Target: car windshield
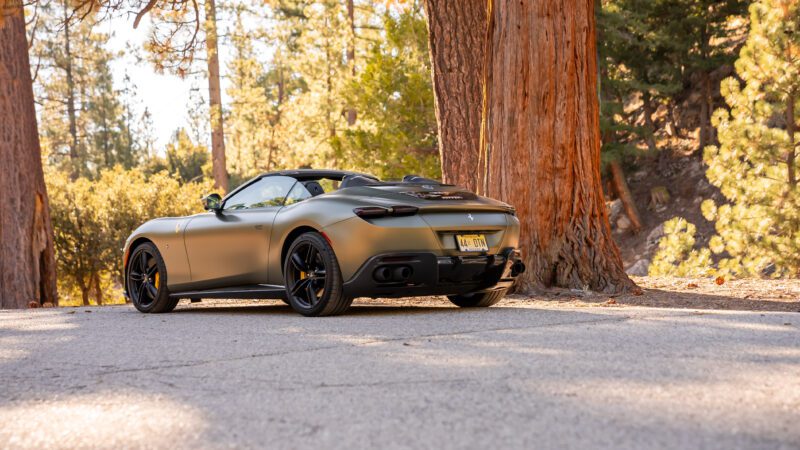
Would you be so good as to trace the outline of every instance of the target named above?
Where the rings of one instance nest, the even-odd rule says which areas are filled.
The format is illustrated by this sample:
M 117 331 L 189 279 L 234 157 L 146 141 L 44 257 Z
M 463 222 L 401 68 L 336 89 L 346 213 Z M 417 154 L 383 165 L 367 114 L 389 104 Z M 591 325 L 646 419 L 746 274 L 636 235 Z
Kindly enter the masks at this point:
M 225 201 L 224 209 L 229 210 L 235 210 L 259 208 L 275 206 L 282 206 L 289 192 L 296 182 L 294 178 L 282 176 L 269 176 L 259 179 L 233 195 Z

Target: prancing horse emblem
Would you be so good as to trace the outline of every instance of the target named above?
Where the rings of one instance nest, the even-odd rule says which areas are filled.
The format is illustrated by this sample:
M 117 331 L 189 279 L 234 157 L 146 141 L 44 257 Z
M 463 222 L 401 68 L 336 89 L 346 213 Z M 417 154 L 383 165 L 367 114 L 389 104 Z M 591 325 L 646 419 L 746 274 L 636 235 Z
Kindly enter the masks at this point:
M 470 212 L 469 214 L 468 212 L 467 217 L 470 221 L 474 221 L 474 218 Z

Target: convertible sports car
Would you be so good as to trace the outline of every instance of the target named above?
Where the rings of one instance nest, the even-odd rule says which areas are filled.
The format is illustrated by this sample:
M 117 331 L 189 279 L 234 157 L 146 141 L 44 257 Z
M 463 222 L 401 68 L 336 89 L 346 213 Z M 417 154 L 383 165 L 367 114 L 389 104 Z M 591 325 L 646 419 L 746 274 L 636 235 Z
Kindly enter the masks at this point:
M 127 240 L 124 250 L 125 293 L 139 311 L 149 313 L 170 312 L 183 297 L 195 301 L 205 298 L 281 298 L 297 312 L 309 317 L 345 313 L 355 297 L 387 297 L 445 295 L 456 305 L 464 307 L 487 307 L 499 302 L 524 268 L 518 250 L 519 224 L 512 206 L 476 195 L 458 187 L 410 175 L 399 182 L 382 182 L 370 175 L 341 171 L 308 169 L 267 173 L 252 179 L 223 198 L 213 193 L 202 199 L 206 212 L 186 217 L 155 219 L 141 225 Z

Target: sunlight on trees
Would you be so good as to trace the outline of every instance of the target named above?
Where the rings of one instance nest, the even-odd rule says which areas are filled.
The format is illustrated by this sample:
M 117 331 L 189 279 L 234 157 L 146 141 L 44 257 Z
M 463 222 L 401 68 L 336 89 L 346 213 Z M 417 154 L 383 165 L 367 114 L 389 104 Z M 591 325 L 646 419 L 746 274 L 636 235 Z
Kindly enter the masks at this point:
M 716 235 L 712 238 L 709 247 L 716 256 L 720 273 L 742 276 L 797 277 L 800 273 L 800 193 L 796 184 L 800 165 L 797 156 L 797 109 L 800 91 L 800 35 L 796 32 L 800 7 L 797 2 L 781 0 L 763 0 L 750 7 L 751 32 L 736 64 L 736 73 L 741 80 L 732 77 L 722 81 L 722 93 L 730 109 L 720 109 L 715 112 L 713 122 L 717 129 L 720 145 L 706 147 L 704 155 L 709 181 L 720 189 L 727 201 L 719 205 L 707 199 L 702 206 L 706 219 L 715 221 Z M 681 273 L 707 273 L 709 265 L 708 249 L 699 250 L 704 256 L 699 258 L 687 253 L 688 243 L 694 233 L 694 225 L 673 229 L 679 236 L 668 236 L 650 270 L 651 274 L 670 274 L 674 269 L 669 266 L 677 263 Z
M 140 169 L 127 170 L 118 166 L 101 171 L 96 181 L 83 178 L 71 181 L 65 173 L 51 169 L 46 176 L 51 205 L 59 274 L 59 290 L 63 305 L 82 305 L 120 302 L 122 281 L 121 252 L 129 232 L 145 221 L 158 217 L 186 215 L 202 211 L 200 197 L 211 189 L 210 182 L 192 182 L 183 184 L 171 174 L 165 171 L 148 176 Z

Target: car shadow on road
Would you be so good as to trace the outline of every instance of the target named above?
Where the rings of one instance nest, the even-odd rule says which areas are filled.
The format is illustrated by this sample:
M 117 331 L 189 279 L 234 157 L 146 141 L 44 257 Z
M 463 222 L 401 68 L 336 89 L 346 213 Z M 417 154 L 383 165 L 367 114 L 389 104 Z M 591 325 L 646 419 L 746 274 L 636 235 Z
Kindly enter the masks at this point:
M 172 314 L 239 314 L 254 315 L 258 314 L 281 315 L 287 314 L 298 315 L 291 307 L 281 302 L 277 303 L 253 304 L 243 305 L 234 303 L 230 304 L 216 302 L 209 305 L 197 305 L 189 304 L 179 306 Z M 356 303 L 346 312 L 346 316 L 373 316 L 410 315 L 444 313 L 459 313 L 459 307 L 443 305 L 424 305 L 392 304 L 390 299 L 384 304 L 366 304 Z

